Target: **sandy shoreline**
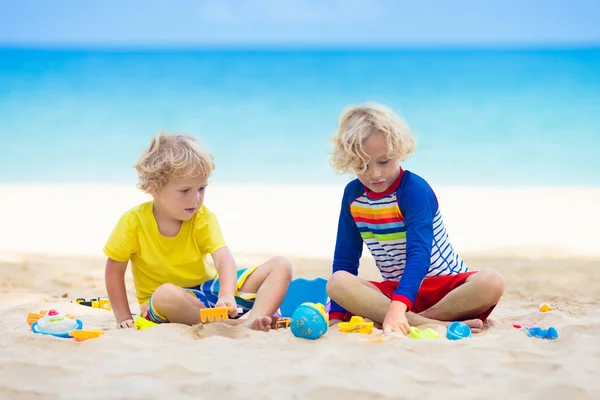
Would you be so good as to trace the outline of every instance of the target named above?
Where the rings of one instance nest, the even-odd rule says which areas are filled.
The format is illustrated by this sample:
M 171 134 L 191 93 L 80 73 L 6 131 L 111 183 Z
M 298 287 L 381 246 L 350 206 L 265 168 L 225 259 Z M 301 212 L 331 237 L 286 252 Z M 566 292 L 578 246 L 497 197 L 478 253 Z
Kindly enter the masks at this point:
M 98 257 L 63 257 L 20 255 L 0 263 L 2 296 L 0 306 L 3 321 L 0 338 L 0 399 L 133 399 L 174 397 L 211 399 L 220 394 L 228 398 L 309 399 L 341 398 L 348 399 L 401 399 L 426 398 L 497 399 L 507 398 L 592 399 L 600 395 L 596 376 L 600 351 L 600 288 L 597 284 L 600 268 L 600 260 L 545 260 L 465 258 L 475 269 L 493 267 L 501 271 L 507 279 L 506 295 L 491 317 L 496 323 L 482 334 L 462 342 L 416 340 L 401 338 L 383 344 L 363 343 L 364 335 L 344 335 L 333 329 L 315 342 L 294 338 L 287 329 L 263 334 L 214 324 L 203 329 L 178 325 L 165 325 L 145 331 L 115 330 L 111 312 L 70 304 L 73 298 L 104 295 L 103 259 Z M 68 340 L 35 335 L 30 332 L 25 322 L 27 312 L 55 306 L 80 318 L 88 328 L 101 328 L 107 331 L 101 338 L 79 343 Z M 297 276 L 313 277 L 327 274 L 330 259 L 292 258 Z M 530 338 L 510 325 L 515 322 L 557 327 L 560 337 L 554 342 Z M 239 265 L 246 266 L 256 262 L 256 255 L 236 255 Z M 366 277 L 375 277 L 375 267 L 366 259 L 362 274 Z M 550 313 L 538 313 L 537 308 L 540 302 L 549 302 L 555 309 Z M 135 313 L 135 298 L 130 290 L 130 302 Z M 132 289 L 131 277 L 128 273 L 127 286 Z M 443 334 L 444 327 L 433 326 Z
M 482 256 L 498 256 L 540 258 L 599 258 L 600 254 L 596 227 L 600 225 L 600 188 L 542 187 L 537 188 L 439 187 L 436 191 L 451 240 L 458 252 Z M 0 253 L 32 253 L 66 255 L 98 255 L 118 218 L 127 209 L 150 198 L 133 187 L 113 185 L 66 185 L 0 184 Z M 206 205 L 217 215 L 227 242 L 234 252 L 325 258 L 333 254 L 338 216 L 343 186 L 310 186 L 210 185 L 206 197 Z

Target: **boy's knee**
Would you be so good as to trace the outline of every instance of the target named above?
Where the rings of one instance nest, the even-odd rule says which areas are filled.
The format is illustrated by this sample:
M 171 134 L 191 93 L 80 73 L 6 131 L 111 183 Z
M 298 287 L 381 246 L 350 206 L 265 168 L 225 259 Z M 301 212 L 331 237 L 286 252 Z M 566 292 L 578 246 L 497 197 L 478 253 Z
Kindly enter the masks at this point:
M 166 305 L 168 306 L 175 299 L 184 295 L 183 289 L 173 284 L 168 283 L 162 285 L 154 292 L 152 296 L 152 300 L 154 307 L 162 308 Z
M 281 256 L 276 256 L 271 259 L 270 262 L 272 266 L 272 271 L 278 271 L 278 273 L 283 275 L 291 281 L 293 275 L 293 271 L 291 262 L 285 257 Z
M 496 304 L 500 299 L 504 292 L 505 285 L 505 281 L 501 274 L 497 271 L 493 269 L 486 269 L 478 272 L 476 281 L 479 287 L 479 292 L 486 297 L 491 304 Z
M 348 284 L 350 279 L 356 278 L 355 276 L 345 271 L 338 271 L 334 273 L 329 279 L 327 283 L 326 288 L 327 293 L 330 298 L 336 298 L 339 294 Z

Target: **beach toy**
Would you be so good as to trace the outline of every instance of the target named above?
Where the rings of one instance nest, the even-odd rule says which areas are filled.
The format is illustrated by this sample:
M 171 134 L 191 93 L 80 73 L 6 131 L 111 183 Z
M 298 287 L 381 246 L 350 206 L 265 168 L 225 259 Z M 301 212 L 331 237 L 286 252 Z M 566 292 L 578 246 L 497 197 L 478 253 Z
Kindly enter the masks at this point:
M 27 316 L 27 322 L 30 327 L 35 322 L 36 322 L 45 315 L 46 312 L 41 313 L 29 312 Z
M 374 338 L 364 340 L 366 341 L 364 342 L 380 343 L 384 342 L 386 337 L 385 335 L 381 334 Z
M 537 337 L 543 339 L 546 337 L 546 331 L 540 327 L 534 327 L 536 326 L 529 328 L 525 328 L 525 330 L 528 336 L 533 337 Z
M 298 307 L 302 304 L 308 302 L 324 304 L 328 304 L 328 296 L 326 290 L 327 281 L 322 278 L 317 278 L 310 280 L 303 278 L 295 278 L 290 284 L 283 301 L 279 309 L 279 316 L 286 317 L 291 317 Z
M 538 311 L 543 312 L 547 312 L 552 311 L 552 307 L 548 304 L 546 303 L 544 303 L 540 305 Z
M 158 325 L 158 324 L 145 318 L 140 316 L 141 317 L 137 317 L 134 321 L 134 325 L 137 330 L 142 330 L 153 327 Z
M 36 322 L 47 314 L 48 310 L 41 310 L 39 313 L 31 312 L 28 313 L 27 318 L 27 322 L 30 327 L 35 322 Z M 73 315 L 69 314 L 65 314 L 65 317 L 73 319 L 75 318 Z
M 275 328 L 276 330 L 281 329 L 289 328 L 291 322 L 291 318 L 287 318 L 286 317 L 282 318 L 279 318 L 275 323 Z
M 554 340 L 558 339 L 558 334 L 557 330 L 553 327 L 549 327 L 547 330 L 546 335 L 546 339 L 550 340 Z
M 81 329 L 83 324 L 80 320 L 76 319 L 72 316 L 61 313 L 53 309 L 51 309 L 36 321 L 31 324 L 31 330 L 37 334 L 45 334 L 65 338 L 70 338 L 69 333 L 74 330 Z M 30 317 L 28 314 L 28 321 Z
M 447 327 L 446 336 L 449 340 L 458 340 L 471 337 L 471 329 L 465 324 L 461 322 L 456 321 L 453 322 Z
M 417 339 L 439 339 L 440 337 L 438 333 L 438 332 L 431 328 L 428 328 L 421 332 L 418 328 L 414 327 L 410 327 L 410 334 L 412 338 Z
M 528 328 L 533 327 L 533 325 L 523 324 L 513 324 L 513 327 L 517 329 Z
M 315 303 L 305 302 L 298 307 L 292 316 L 290 326 L 292 333 L 295 337 L 313 340 L 318 339 L 326 333 L 328 329 L 329 321 L 323 305 L 319 303 Z
M 542 339 L 555 340 L 558 338 L 558 334 L 557 330 L 553 327 L 549 327 L 547 330 L 540 327 L 535 326 L 528 328 L 523 328 L 529 337 L 536 337 Z
M 228 312 L 232 308 L 226 307 L 215 307 L 213 308 L 205 308 L 200 310 L 200 319 L 202 323 L 220 321 L 225 321 L 229 319 Z M 244 311 L 240 308 L 236 308 L 239 315 Z
M 108 298 L 98 297 L 96 298 L 92 298 L 88 301 L 84 298 L 79 298 L 72 302 L 85 306 L 88 306 L 94 308 L 100 308 L 109 311 L 111 310 L 111 306 L 110 302 Z
M 82 341 L 90 339 L 98 338 L 100 336 L 104 334 L 104 333 L 101 329 L 84 330 L 78 329 L 80 330 L 74 330 L 69 332 L 68 334 L 69 336 L 74 338 L 78 341 Z
M 370 334 L 373 328 L 374 322 L 365 322 L 363 318 L 358 316 L 352 316 L 349 322 L 341 322 L 337 324 L 341 332 L 347 333 L 351 333 Z

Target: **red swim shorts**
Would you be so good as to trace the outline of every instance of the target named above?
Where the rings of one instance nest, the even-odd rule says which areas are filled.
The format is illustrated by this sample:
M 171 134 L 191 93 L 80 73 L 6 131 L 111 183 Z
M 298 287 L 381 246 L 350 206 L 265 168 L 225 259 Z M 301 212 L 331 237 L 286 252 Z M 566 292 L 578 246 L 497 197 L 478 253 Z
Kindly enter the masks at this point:
M 466 282 L 466 279 L 478 271 L 471 271 L 452 275 L 433 277 L 424 279 L 413 303 L 413 307 L 410 311 L 417 313 L 423 312 L 439 302 L 444 297 L 449 293 Z M 396 281 L 380 281 L 382 282 L 371 281 L 381 292 L 391 299 L 399 283 Z M 495 305 L 476 317 L 485 322 L 495 307 Z

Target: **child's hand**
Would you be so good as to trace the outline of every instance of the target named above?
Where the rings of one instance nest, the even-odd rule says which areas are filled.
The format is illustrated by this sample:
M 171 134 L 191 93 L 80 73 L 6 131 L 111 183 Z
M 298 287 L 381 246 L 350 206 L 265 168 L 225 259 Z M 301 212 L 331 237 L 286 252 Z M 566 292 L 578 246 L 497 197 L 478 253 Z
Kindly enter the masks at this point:
M 237 304 L 234 296 L 220 296 L 215 306 L 216 307 L 227 307 L 229 308 L 228 313 L 229 317 L 234 319 L 237 315 Z
M 133 328 L 135 327 L 134 320 L 131 318 L 129 318 L 117 323 L 117 329 L 122 329 Z
M 406 312 L 407 308 L 405 304 L 397 301 L 393 301 L 390 305 L 386 314 L 383 324 L 383 334 L 386 335 L 392 332 L 402 332 L 405 336 L 409 334 L 410 325 L 409 324 L 406 317 Z

